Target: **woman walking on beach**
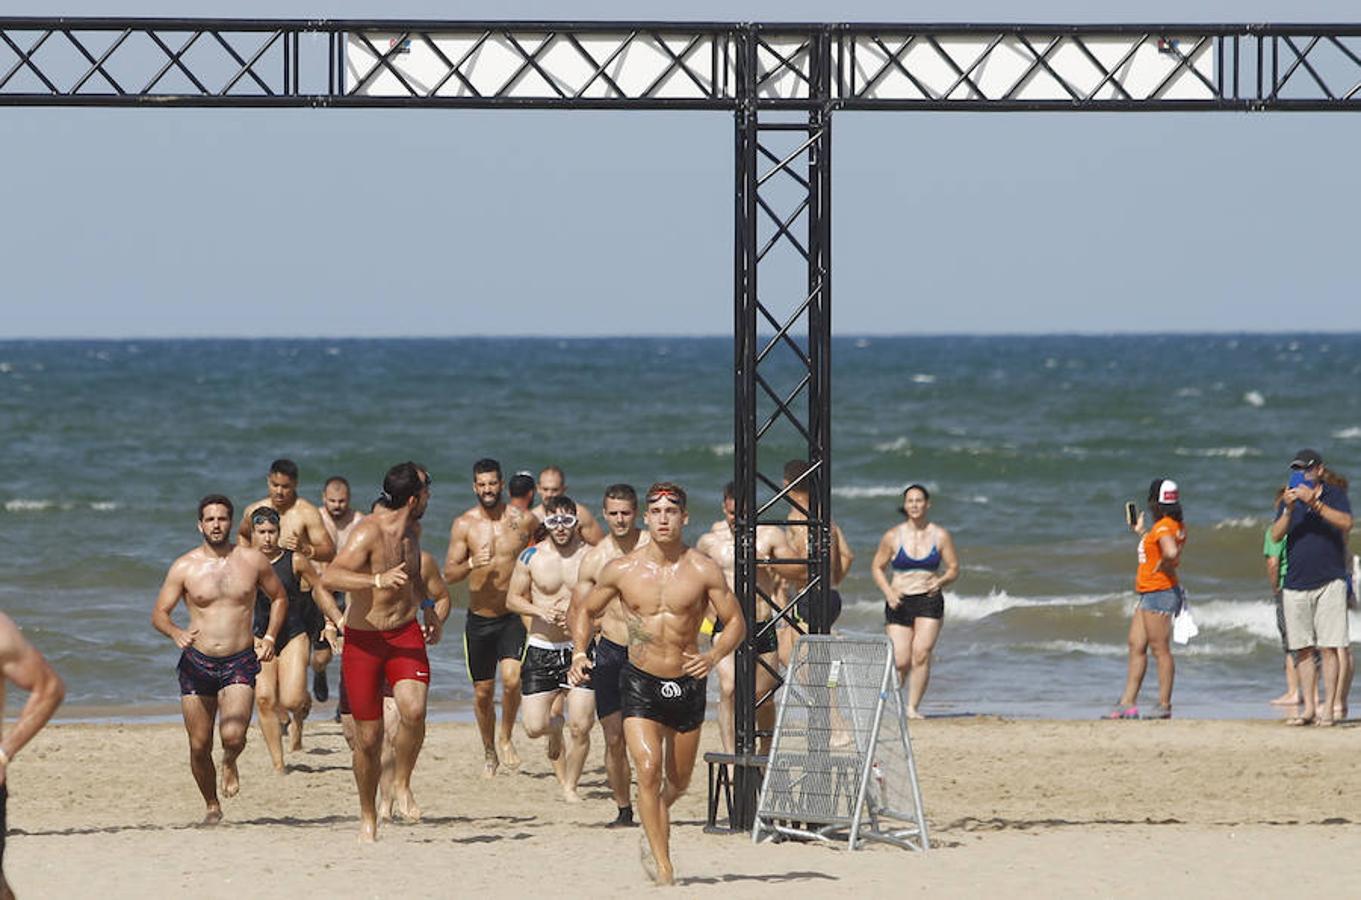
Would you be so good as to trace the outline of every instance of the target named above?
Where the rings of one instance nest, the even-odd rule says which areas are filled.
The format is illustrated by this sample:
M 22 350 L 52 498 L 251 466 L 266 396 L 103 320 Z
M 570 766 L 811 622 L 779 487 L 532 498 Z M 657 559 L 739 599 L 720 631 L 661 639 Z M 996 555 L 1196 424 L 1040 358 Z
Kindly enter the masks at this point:
M 1132 528 L 1140 537 L 1135 584 L 1139 599 L 1131 622 L 1128 639 L 1128 674 L 1124 693 L 1106 717 L 1110 719 L 1140 719 L 1136 701 L 1147 666 L 1147 655 L 1150 650 L 1156 661 L 1159 686 L 1159 702 L 1153 712 L 1143 718 L 1170 719 L 1175 668 L 1170 646 L 1173 619 L 1185 601 L 1178 577 L 1178 569 L 1186 536 L 1177 484 L 1169 479 L 1158 478 L 1151 483 L 1148 496 L 1148 512 L 1154 519 L 1154 525 L 1145 532 L 1145 514 L 1141 512 Z
M 959 564 L 951 536 L 947 530 L 929 521 L 930 495 L 924 485 L 912 484 L 904 490 L 901 510 L 908 520 L 887 531 L 879 543 L 872 565 L 872 575 L 885 599 L 886 632 L 892 643 L 900 683 L 908 686 L 907 716 L 913 719 L 922 718 L 919 707 L 928 684 L 931 655 L 939 635 L 944 611 L 943 588 L 958 578 Z

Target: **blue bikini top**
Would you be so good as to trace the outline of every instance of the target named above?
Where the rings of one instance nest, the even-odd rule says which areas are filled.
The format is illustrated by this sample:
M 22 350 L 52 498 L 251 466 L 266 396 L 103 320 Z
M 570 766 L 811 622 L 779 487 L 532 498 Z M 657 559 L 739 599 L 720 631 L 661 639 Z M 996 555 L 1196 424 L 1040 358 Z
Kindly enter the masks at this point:
M 933 543 L 928 553 L 923 558 L 915 558 L 908 555 L 900 536 L 898 549 L 890 564 L 895 571 L 938 571 L 942 558 L 938 547 Z

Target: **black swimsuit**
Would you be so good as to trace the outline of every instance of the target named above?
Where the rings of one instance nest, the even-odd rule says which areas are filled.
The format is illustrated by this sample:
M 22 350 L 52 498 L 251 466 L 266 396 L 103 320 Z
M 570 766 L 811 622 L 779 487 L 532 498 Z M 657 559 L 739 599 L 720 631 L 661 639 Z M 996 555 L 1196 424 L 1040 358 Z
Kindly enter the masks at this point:
M 688 732 L 700 727 L 704 721 L 706 698 L 706 681 L 689 676 L 662 678 L 647 672 L 627 661 L 620 672 L 620 688 L 623 718 L 637 717 L 653 720 L 678 732 Z
M 276 575 L 284 586 L 288 601 L 284 622 L 276 641 L 276 649 L 281 650 L 298 634 L 311 634 L 316 620 L 308 611 L 315 606 L 311 591 L 303 591 L 293 565 L 293 551 L 287 549 L 272 565 Z M 263 638 L 267 630 L 270 614 L 271 599 L 262 592 L 258 592 L 254 613 L 254 637 Z

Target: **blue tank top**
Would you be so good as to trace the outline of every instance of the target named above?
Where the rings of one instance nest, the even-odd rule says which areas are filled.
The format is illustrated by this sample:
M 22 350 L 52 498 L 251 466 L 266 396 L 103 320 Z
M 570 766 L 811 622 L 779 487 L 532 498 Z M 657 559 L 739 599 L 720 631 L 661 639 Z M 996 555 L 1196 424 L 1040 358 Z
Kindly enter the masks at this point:
M 902 572 L 911 571 L 929 571 L 934 572 L 938 570 L 942 560 L 938 547 L 933 543 L 928 553 L 923 558 L 915 558 L 908 555 L 900 536 L 898 549 L 890 564 L 893 570 Z

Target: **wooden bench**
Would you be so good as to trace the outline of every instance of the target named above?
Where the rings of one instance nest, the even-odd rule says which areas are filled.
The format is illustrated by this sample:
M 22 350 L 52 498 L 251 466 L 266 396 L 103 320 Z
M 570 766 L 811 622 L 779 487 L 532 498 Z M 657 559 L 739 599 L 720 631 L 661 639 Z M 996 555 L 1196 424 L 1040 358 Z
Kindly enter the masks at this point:
M 718 752 L 705 752 L 704 759 L 708 766 L 708 799 L 705 832 L 726 834 L 743 829 L 734 828 L 733 820 L 732 767 L 738 764 L 764 770 L 768 762 L 768 757 L 754 754 L 747 755 Z M 720 799 L 724 802 L 727 814 L 727 826 L 720 826 L 717 821 Z

